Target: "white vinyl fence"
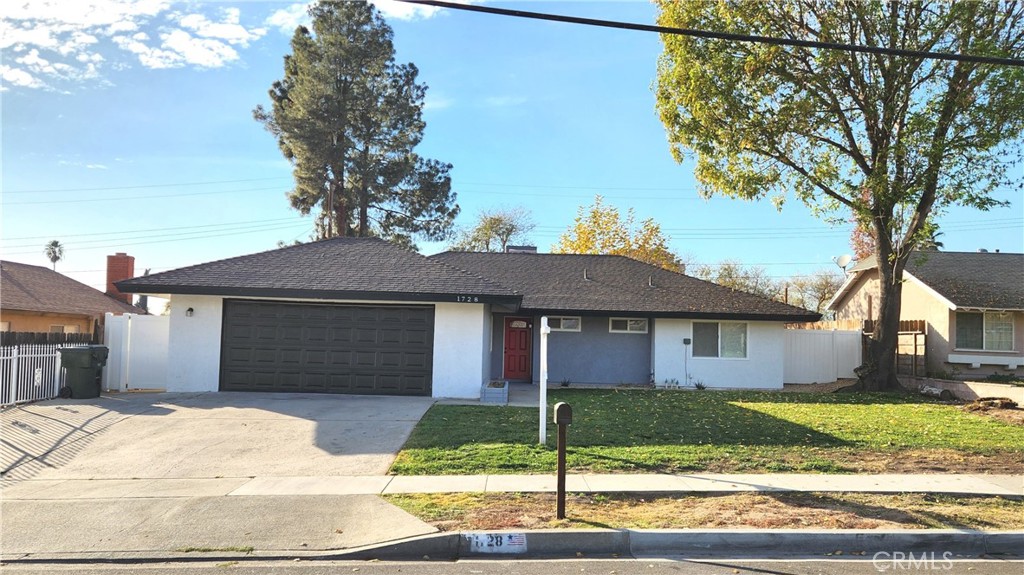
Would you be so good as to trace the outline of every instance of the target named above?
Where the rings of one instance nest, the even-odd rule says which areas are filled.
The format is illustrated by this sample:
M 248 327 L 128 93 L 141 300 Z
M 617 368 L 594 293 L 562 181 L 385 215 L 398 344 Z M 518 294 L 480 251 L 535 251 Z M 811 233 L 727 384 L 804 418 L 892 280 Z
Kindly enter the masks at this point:
M 117 316 L 109 313 L 105 315 L 104 330 L 104 340 L 110 350 L 103 378 L 103 389 L 123 392 L 132 389 L 166 389 L 169 325 L 169 316 L 159 316 L 128 314 Z
M 0 406 L 6 406 L 33 401 L 56 398 L 63 382 L 63 370 L 61 366 L 60 351 L 61 347 L 80 347 L 80 344 L 20 344 L 20 345 L 0 347 Z
M 798 384 L 823 383 L 833 382 L 839 379 L 857 377 L 853 370 L 861 364 L 862 354 L 862 332 L 856 331 L 794 329 L 786 329 L 784 349 L 784 382 Z

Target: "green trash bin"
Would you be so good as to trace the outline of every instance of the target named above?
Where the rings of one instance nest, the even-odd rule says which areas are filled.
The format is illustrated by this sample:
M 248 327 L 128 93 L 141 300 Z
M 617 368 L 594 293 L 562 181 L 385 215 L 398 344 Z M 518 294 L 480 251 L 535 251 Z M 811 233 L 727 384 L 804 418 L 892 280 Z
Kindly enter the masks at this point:
M 106 346 L 98 345 L 92 345 L 84 347 L 61 348 L 61 362 L 66 374 L 65 386 L 61 391 L 61 396 L 82 399 L 96 398 L 100 396 L 102 368 L 106 363 L 109 351 Z

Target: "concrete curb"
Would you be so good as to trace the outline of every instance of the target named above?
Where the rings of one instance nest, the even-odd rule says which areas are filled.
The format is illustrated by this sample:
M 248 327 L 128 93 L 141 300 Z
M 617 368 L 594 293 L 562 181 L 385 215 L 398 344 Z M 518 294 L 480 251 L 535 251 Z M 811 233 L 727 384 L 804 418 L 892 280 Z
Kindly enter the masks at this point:
M 956 558 L 994 555 L 1024 560 L 1024 531 L 991 532 L 967 530 L 627 530 L 602 529 L 550 530 L 486 532 L 491 535 L 522 534 L 525 538 L 523 549 L 515 553 L 475 550 L 471 543 L 471 533 L 439 533 L 344 550 L 257 550 L 252 553 L 212 553 L 142 552 L 59 554 L 23 554 L 2 557 L 3 563 L 119 563 L 286 560 L 291 559 L 322 560 L 434 560 L 447 561 L 470 558 L 536 558 L 687 557 L 834 557 L 871 559 L 878 553 L 941 557 L 947 553 Z
M 1024 557 L 1024 531 L 990 532 L 966 530 L 636 530 L 595 529 L 591 530 L 539 530 L 520 532 L 502 531 L 491 534 L 525 534 L 526 544 L 521 552 L 480 551 L 472 549 L 468 534 L 436 534 L 334 554 L 337 559 L 448 559 L 498 557 L 565 558 L 592 557 L 709 556 L 872 556 L 877 553 L 933 553 L 938 557 L 947 552 L 955 556 L 1004 555 Z

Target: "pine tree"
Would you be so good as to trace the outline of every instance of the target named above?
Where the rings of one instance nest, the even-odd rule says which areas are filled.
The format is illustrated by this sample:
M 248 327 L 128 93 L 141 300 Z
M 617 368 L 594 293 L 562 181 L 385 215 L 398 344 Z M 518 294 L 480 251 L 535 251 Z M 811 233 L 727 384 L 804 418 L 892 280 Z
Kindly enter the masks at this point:
M 285 56 L 283 79 L 275 82 L 270 90 L 271 110 L 258 105 L 253 114 L 277 139 L 283 154 L 292 164 L 296 187 L 288 195 L 292 207 L 305 215 L 320 211 L 319 236 L 378 236 L 410 246 L 414 235 L 437 241 L 447 237 L 459 209 L 451 189 L 450 164 L 420 157 L 413 151 L 424 135 L 422 111 L 427 85 L 417 82 L 418 69 L 412 63 L 396 64 L 391 29 L 374 6 L 364 1 L 323 1 L 309 7 L 313 30 L 298 26 L 291 42 L 292 54 Z

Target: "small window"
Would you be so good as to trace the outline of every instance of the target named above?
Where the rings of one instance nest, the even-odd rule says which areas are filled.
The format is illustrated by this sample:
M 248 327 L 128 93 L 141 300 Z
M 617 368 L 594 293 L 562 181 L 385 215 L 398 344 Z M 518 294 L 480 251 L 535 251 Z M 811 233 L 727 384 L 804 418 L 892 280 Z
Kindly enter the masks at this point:
M 9 321 L 3 321 L 1 322 L 0 323 L 0 332 L 10 332 L 11 330 L 11 325 Z
M 722 358 L 747 358 L 747 323 L 735 322 L 694 322 L 693 327 L 693 357 Z
M 548 326 L 552 331 L 575 332 L 581 332 L 581 318 L 573 316 L 557 316 L 548 318 Z
M 1005 312 L 956 312 L 956 348 L 961 349 L 992 351 L 1012 351 L 1014 337 L 1013 314 Z
M 58 333 L 75 334 L 79 333 L 79 327 L 76 325 L 51 325 L 49 329 L 50 333 Z
M 648 333 L 648 319 L 618 318 L 610 318 L 609 329 L 610 333 L 634 333 L 643 334 Z

